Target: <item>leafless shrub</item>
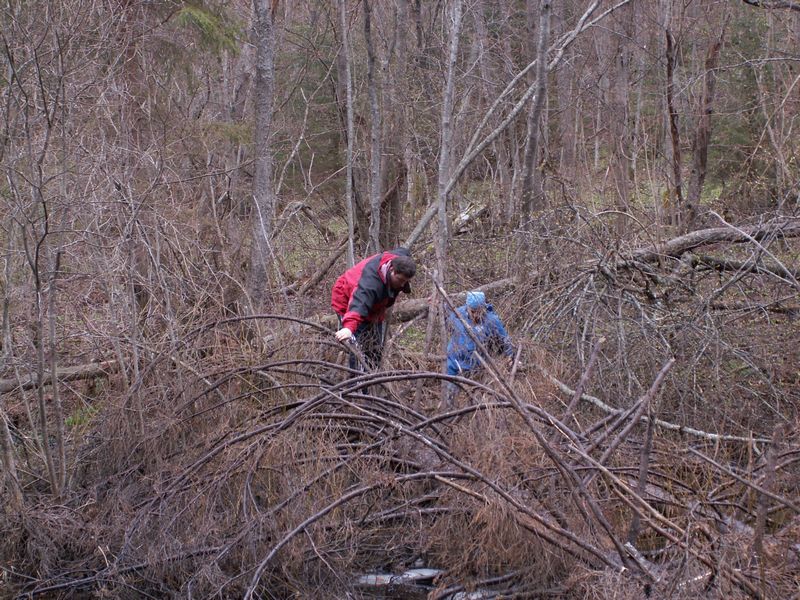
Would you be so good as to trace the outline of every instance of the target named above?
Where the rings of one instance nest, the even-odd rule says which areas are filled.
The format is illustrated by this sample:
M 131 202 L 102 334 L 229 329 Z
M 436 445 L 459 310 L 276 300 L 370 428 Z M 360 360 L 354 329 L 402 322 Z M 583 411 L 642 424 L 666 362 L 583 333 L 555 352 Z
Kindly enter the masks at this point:
M 281 199 L 273 241 L 277 256 L 265 302 L 276 314 L 243 319 L 249 173 L 244 118 L 249 62 L 232 55 L 208 61 L 189 30 L 172 28 L 159 3 L 71 1 L 47 4 L 47 19 L 20 2 L 4 12 L 5 126 L 2 142 L 3 340 L 3 492 L 10 500 L 0 521 L 2 582 L 14 593 L 56 597 L 90 592 L 102 596 L 254 597 L 335 597 L 363 592 L 355 583 L 366 570 L 397 572 L 417 563 L 443 570 L 427 588 L 432 598 L 481 587 L 513 597 L 555 594 L 574 597 L 786 597 L 797 592 L 799 460 L 798 456 L 797 253 L 788 215 L 751 217 L 769 195 L 741 174 L 723 217 L 709 210 L 699 218 L 703 226 L 733 232 L 762 228 L 762 233 L 666 251 L 672 232 L 645 210 L 604 211 L 605 198 L 579 199 L 577 189 L 599 194 L 606 185 L 580 173 L 570 182 L 547 170 L 548 186 L 561 185 L 561 200 L 522 232 L 508 232 L 484 218 L 453 239 L 448 277 L 463 290 L 513 276 L 516 282 L 491 298 L 523 348 L 523 366 L 512 376 L 491 366 L 466 386 L 455 411 L 439 407 L 440 358 L 413 352 L 416 323 L 399 325 L 381 373 L 348 373 L 343 349 L 308 315 L 324 313 L 340 253 L 339 196 L 328 188 L 339 166 L 330 161 L 322 175 L 298 160 L 301 181 Z M 305 113 L 322 106 L 285 97 L 274 121 L 296 155 L 306 132 Z M 426 110 L 417 111 L 423 127 L 392 126 L 416 136 L 404 161 L 421 172 L 435 151 Z M 761 99 L 763 112 L 791 121 L 793 77 L 786 73 L 786 98 Z M 791 163 L 783 158 L 775 185 L 781 208 L 791 209 Z M 113 363 L 106 374 L 75 380 L 57 376 L 61 367 L 79 367 Z M 470 169 L 476 178 L 514 163 L 498 156 Z M 579 102 L 602 103 L 575 72 Z M 514 208 L 492 189 L 489 216 Z M 770 143 L 791 156 L 790 126 Z M 472 192 L 473 181 L 454 184 L 453 194 Z M 573 150 L 603 133 L 587 129 Z M 421 265 L 433 263 L 431 250 L 418 249 Z M 480 113 L 491 96 L 464 105 Z M 571 157 L 564 170 L 591 170 Z M 592 109 L 557 125 L 581 124 Z M 299 76 L 285 92 L 306 89 Z M 514 150 L 499 137 L 495 152 Z M 420 269 L 420 290 L 431 275 Z M 231 3 L 234 15 L 250 5 Z

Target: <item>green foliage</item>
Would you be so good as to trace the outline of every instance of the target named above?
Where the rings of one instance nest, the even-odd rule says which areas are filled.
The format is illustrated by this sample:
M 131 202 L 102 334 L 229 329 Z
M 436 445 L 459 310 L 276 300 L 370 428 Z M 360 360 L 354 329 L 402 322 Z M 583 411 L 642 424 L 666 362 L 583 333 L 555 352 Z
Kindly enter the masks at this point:
M 403 347 L 413 352 L 423 352 L 425 347 L 424 343 L 426 335 L 426 331 L 424 326 L 414 325 L 404 330 L 402 339 Z
M 720 65 L 735 65 L 720 72 L 718 77 L 713 119 L 712 123 L 713 133 L 712 143 L 709 149 L 709 181 L 721 182 L 741 175 L 741 166 L 751 159 L 752 148 L 758 144 L 760 134 L 763 130 L 763 119 L 758 109 L 758 88 L 752 66 L 745 63 L 743 59 L 758 56 L 763 53 L 763 42 L 765 38 L 766 20 L 762 14 L 755 12 L 745 18 L 733 19 L 729 25 L 729 30 L 720 59 Z
M 720 182 L 712 182 L 705 185 L 701 195 L 700 202 L 702 204 L 713 205 L 718 198 L 724 193 L 724 185 Z
M 74 428 L 88 424 L 99 411 L 97 407 L 90 405 L 78 407 L 70 416 L 65 419 L 65 424 L 67 427 Z
M 175 22 L 178 26 L 194 30 L 200 33 L 203 44 L 217 53 L 225 51 L 238 54 L 239 50 L 238 41 L 242 35 L 241 27 L 233 23 L 229 23 L 224 17 L 214 14 L 208 9 L 194 5 L 187 5 L 180 9 L 175 18 Z

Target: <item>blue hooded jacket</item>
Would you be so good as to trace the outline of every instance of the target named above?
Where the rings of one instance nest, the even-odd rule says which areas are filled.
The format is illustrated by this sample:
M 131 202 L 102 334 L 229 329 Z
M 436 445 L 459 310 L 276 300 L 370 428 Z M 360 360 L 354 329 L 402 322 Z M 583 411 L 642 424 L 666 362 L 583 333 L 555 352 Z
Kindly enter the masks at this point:
M 471 318 L 466 305 L 457 308 L 456 311 L 469 326 L 473 334 L 489 352 L 501 353 L 507 356 L 513 356 L 514 350 L 506 330 L 499 316 L 495 313 L 491 304 L 485 304 L 485 315 L 481 323 L 474 322 Z M 480 365 L 480 361 L 475 354 L 477 345 L 467 333 L 465 327 L 454 312 L 450 311 L 448 315 L 448 324 L 451 331 L 451 335 L 447 350 L 447 375 L 455 375 L 469 371 Z

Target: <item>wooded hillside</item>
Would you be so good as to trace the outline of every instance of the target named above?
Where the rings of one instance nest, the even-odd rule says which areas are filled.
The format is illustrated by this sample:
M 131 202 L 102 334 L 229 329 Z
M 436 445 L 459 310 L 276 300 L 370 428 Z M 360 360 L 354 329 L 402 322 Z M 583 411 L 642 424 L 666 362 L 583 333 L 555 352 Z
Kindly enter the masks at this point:
M 0 596 L 11 598 L 655 598 L 796 598 L 800 581 L 800 3 L 780 0 L 91 0 L 9 0 L 0 7 L 0 167 L 2 342 L 0 357 Z M 332 283 L 354 261 L 396 246 L 408 246 L 418 265 L 411 292 L 395 304 L 380 369 L 351 372 L 330 305 Z M 472 290 L 481 288 L 510 333 L 516 352 L 512 367 L 489 355 L 471 377 L 445 376 L 446 314 Z M 442 401 L 447 381 L 462 388 L 454 406 Z

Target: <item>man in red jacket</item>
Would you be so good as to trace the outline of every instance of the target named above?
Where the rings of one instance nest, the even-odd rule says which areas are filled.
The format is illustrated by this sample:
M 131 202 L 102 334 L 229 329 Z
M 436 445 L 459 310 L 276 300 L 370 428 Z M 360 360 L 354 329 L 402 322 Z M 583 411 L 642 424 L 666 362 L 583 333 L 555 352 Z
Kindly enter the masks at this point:
M 370 368 L 375 368 L 380 364 L 384 340 L 384 321 L 387 308 L 393 305 L 400 292 L 410 293 L 410 281 L 416 271 L 416 266 L 407 249 L 400 248 L 368 257 L 349 269 L 339 277 L 333 287 L 331 304 L 339 319 L 340 328 L 336 333 L 336 338 L 340 341 L 346 341 L 352 338 L 357 341 Z M 350 355 L 350 367 L 355 369 L 356 363 L 355 355 Z

